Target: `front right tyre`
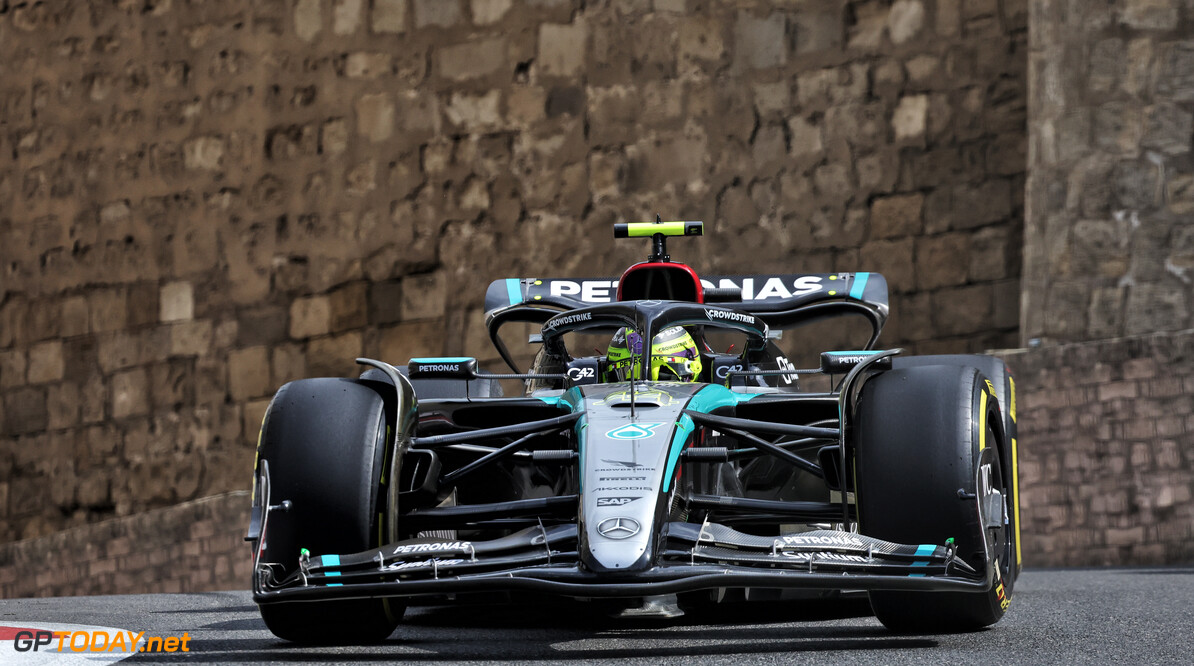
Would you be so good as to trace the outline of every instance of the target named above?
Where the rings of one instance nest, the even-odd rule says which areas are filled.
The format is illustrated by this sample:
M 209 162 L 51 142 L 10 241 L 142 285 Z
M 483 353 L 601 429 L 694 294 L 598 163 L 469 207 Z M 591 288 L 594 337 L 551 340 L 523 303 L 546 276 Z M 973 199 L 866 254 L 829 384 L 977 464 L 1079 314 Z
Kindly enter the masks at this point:
M 953 538 L 959 556 L 978 571 L 993 570 L 988 589 L 972 592 L 872 591 L 869 596 L 876 616 L 886 626 L 897 631 L 924 632 L 970 631 L 999 622 L 1005 613 L 1015 578 L 1014 535 L 1009 516 L 1011 492 L 1010 471 L 1004 471 L 999 452 L 1004 445 L 1001 409 L 986 377 L 975 368 L 953 364 L 893 369 L 868 380 L 859 394 L 855 444 L 855 486 L 861 533 L 897 543 L 942 545 Z M 977 503 L 985 501 L 987 519 L 981 521 Z

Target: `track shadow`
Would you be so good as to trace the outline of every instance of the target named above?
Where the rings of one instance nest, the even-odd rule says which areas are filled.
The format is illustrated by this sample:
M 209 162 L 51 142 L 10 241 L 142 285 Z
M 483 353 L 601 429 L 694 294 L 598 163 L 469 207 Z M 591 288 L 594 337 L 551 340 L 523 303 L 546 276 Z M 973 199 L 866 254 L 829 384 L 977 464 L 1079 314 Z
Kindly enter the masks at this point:
M 581 629 L 585 630 L 625 628 L 629 629 L 702 625 L 748 625 L 778 623 L 822 621 L 871 616 L 872 612 L 866 598 L 805 601 L 787 601 L 743 602 L 701 606 L 686 608 L 684 616 L 667 619 L 616 617 L 616 607 L 612 605 L 556 600 L 518 606 L 500 605 L 467 605 L 421 609 L 417 614 L 408 614 L 402 626 L 420 627 L 529 628 Z
M 792 638 L 789 631 L 776 631 L 769 635 L 755 634 L 736 636 L 733 641 L 710 643 L 708 637 L 699 640 L 695 636 L 691 645 L 653 645 L 615 648 L 555 647 L 552 643 L 522 639 L 516 648 L 496 644 L 491 640 L 471 640 L 466 637 L 429 642 L 393 640 L 374 646 L 363 646 L 346 649 L 305 647 L 276 641 L 246 639 L 206 641 L 192 639 L 189 653 L 138 655 L 131 661 L 145 663 L 316 662 L 377 662 L 510 661 L 514 662 L 565 661 L 753 655 L 761 656 L 810 652 L 825 653 L 844 653 L 860 651 L 887 651 L 935 648 L 939 642 L 928 638 L 895 636 L 885 632 L 865 632 L 860 636 L 843 635 L 802 638 Z
M 226 631 L 267 630 L 266 625 L 259 615 L 247 619 L 229 620 L 210 623 L 202 626 L 203 629 Z
M 534 605 L 484 605 L 431 608 L 412 613 L 389 640 L 377 645 L 346 648 L 300 646 L 270 637 L 257 618 L 214 623 L 204 628 L 216 630 L 262 630 L 261 638 L 207 639 L 200 636 L 192 639 L 190 653 L 138 655 L 134 662 L 325 662 L 427 662 L 493 660 L 524 662 L 699 657 L 741 655 L 761 660 L 767 656 L 809 652 L 843 653 L 934 648 L 939 642 L 928 637 L 895 635 L 874 622 L 830 625 L 808 623 L 870 616 L 870 608 L 864 599 L 807 602 L 760 602 L 727 604 L 689 611 L 684 617 L 663 621 L 628 620 L 608 616 L 606 608 L 577 602 Z
M 200 614 L 223 613 L 251 613 L 256 614 L 260 611 L 256 605 L 243 605 L 241 606 L 225 606 L 209 608 L 199 608 L 156 610 L 148 611 L 149 614 Z

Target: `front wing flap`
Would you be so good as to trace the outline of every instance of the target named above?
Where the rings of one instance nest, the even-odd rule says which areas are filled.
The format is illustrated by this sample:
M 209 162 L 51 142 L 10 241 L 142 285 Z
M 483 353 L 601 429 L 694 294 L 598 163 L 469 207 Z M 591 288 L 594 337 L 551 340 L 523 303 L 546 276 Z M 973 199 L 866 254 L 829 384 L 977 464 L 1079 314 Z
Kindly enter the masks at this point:
M 723 525 L 672 522 L 667 526 L 657 566 L 647 571 L 617 576 L 587 572 L 579 566 L 576 525 L 529 528 L 492 541 L 413 539 L 358 553 L 300 557 L 300 570 L 282 580 L 277 577 L 279 566 L 260 562 L 254 578 L 254 599 L 259 603 L 338 598 L 389 597 L 431 597 L 457 593 L 522 590 L 580 597 L 632 597 L 727 587 L 758 587 L 828 589 L 985 590 L 990 582 L 959 558 L 952 544 L 896 544 L 848 532 L 821 530 L 770 537 L 751 536 Z

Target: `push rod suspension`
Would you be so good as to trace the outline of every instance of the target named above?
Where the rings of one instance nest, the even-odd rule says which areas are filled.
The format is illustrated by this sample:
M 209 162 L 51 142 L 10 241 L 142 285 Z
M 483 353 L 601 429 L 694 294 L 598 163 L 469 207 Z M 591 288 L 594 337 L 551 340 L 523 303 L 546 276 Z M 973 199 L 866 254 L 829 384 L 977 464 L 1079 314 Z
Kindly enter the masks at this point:
M 778 423 L 731 417 L 717 416 L 689 410 L 684 410 L 684 414 L 688 415 L 696 423 L 709 426 L 718 430 L 737 429 L 760 433 L 775 434 L 802 437 L 829 438 L 837 439 L 840 434 L 839 428 L 828 428 Z
M 583 415 L 578 412 L 548 419 L 475 430 L 463 432 L 412 438 L 412 448 L 434 448 L 454 444 L 486 440 L 499 437 L 519 435 L 535 432 L 561 429 L 574 423 Z

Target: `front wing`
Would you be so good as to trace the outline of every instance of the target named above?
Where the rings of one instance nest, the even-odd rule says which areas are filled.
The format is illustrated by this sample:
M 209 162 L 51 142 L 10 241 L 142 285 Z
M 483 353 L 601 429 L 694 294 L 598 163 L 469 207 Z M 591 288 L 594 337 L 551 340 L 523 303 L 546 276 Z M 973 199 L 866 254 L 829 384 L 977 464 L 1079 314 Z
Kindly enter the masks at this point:
M 586 598 L 636 597 L 722 588 L 788 588 L 872 590 L 983 591 L 992 584 L 985 572 L 976 571 L 956 555 L 953 545 L 908 545 L 891 543 L 853 533 L 825 530 L 770 537 L 752 536 L 722 525 L 672 522 L 665 528 L 656 567 L 614 576 L 587 572 L 579 565 L 576 525 L 529 528 L 499 539 L 479 542 L 442 539 L 414 539 L 359 553 L 300 557 L 299 571 L 282 580 L 276 576 L 279 566 L 258 562 L 254 578 L 254 599 L 257 603 L 378 597 L 432 598 L 452 594 L 480 592 L 535 592 Z

